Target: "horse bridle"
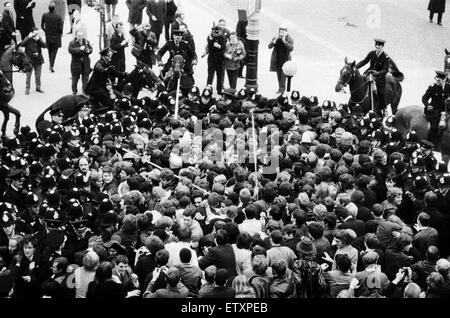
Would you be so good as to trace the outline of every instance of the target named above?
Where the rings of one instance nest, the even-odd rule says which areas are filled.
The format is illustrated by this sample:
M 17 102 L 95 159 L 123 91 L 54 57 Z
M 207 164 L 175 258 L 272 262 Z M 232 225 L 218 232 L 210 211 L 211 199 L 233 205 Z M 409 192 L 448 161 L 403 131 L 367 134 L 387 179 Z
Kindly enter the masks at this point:
M 349 79 L 345 82 L 340 79 L 339 78 L 338 83 L 342 84 L 344 88 L 345 87 L 346 87 L 355 76 L 355 72 L 353 68 L 352 67 L 351 75 Z M 364 102 L 367 98 L 369 94 L 369 90 L 368 88 L 365 96 L 362 100 L 357 102 L 353 101 L 351 97 L 350 98 L 350 102 L 357 104 L 360 104 Z M 367 80 L 360 86 L 349 92 L 351 94 L 359 90 L 365 86 L 369 83 L 370 83 L 370 80 Z M 343 68 L 351 68 L 348 64 Z
M 17 58 L 14 57 L 19 53 L 17 53 L 17 49 L 14 49 L 11 57 L 11 65 L 17 67 L 17 70 L 13 70 L 9 71 L 10 70 L 2 71 L 4 73 L 12 73 L 19 72 L 23 72 L 25 71 L 12 62 L 14 58 L 17 62 Z M 22 64 L 24 64 L 23 62 Z
M 349 79 L 345 82 L 340 79 L 339 78 L 338 83 L 342 84 L 344 88 L 345 87 L 346 87 L 354 77 L 355 76 L 355 72 L 352 70 L 351 74 Z M 344 69 L 345 68 L 349 68 L 350 67 L 349 65 L 345 65 Z M 342 73 L 342 70 L 341 71 Z

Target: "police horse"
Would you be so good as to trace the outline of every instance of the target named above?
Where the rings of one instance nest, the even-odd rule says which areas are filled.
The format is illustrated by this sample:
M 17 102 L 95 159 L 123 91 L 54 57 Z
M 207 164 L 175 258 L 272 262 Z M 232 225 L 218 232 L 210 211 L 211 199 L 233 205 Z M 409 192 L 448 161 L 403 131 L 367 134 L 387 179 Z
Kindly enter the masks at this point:
M 10 113 L 14 114 L 16 118 L 14 132 L 16 135 L 19 131 L 21 114 L 16 108 L 12 107 L 9 103 L 15 95 L 15 91 L 12 82 L 12 72 L 27 72 L 31 70 L 32 66 L 29 59 L 26 55 L 23 50 L 19 49 L 16 44 L 12 44 L 5 49 L 0 59 L 0 110 L 4 115 L 4 120 L 1 129 L 2 136 L 6 134 L 7 124 L 9 120 Z M 18 70 L 13 70 L 13 66 L 17 67 Z
M 425 118 L 424 111 L 424 106 L 415 105 L 402 108 L 396 113 L 396 128 L 404 134 L 404 135 L 411 131 L 415 131 L 421 139 L 426 139 L 428 135 L 428 131 L 430 127 L 429 121 Z M 448 98 L 445 102 L 445 112 L 441 115 L 438 127 L 439 127 L 439 134 L 437 140 L 432 141 L 440 152 L 441 152 L 443 160 L 447 163 L 450 158 L 450 129 L 449 125 L 450 113 L 450 101 Z M 445 53 L 444 68 L 445 72 L 450 73 L 450 52 L 445 48 Z
M 345 86 L 349 86 L 350 92 L 350 98 L 348 104 L 350 111 L 356 104 L 360 104 L 365 114 L 367 114 L 370 110 L 374 110 L 372 105 L 376 105 L 376 98 L 377 100 L 375 85 L 370 75 L 366 77 L 360 74 L 359 70 L 354 66 L 356 65 L 355 61 L 349 64 L 347 56 L 344 61 L 345 63 L 344 67 L 340 70 L 340 75 L 335 87 L 335 91 L 338 92 L 344 91 Z M 390 72 L 386 75 L 385 96 L 386 109 L 389 104 L 394 115 L 397 112 L 399 103 L 402 95 L 402 88 L 401 83 L 405 77 L 403 75 L 398 69 L 394 62 L 391 59 L 390 68 Z
M 95 98 L 83 95 L 67 95 L 62 97 L 44 110 L 38 117 L 35 124 L 38 131 L 41 131 L 47 127 L 49 127 L 49 122 L 44 118 L 46 114 L 54 110 L 61 110 L 63 114 L 63 122 L 75 116 L 77 107 L 81 104 L 88 103 L 94 106 L 92 110 L 94 114 L 99 115 L 111 109 L 102 106 Z M 118 81 L 117 85 L 113 86 L 114 95 L 119 96 L 124 86 L 128 83 L 132 84 L 133 90 L 132 97 L 137 98 L 140 92 L 144 87 L 152 91 L 157 89 L 159 90 L 163 90 L 163 82 L 155 75 L 150 66 L 149 66 L 144 63 L 139 63 L 135 66 L 134 70 Z

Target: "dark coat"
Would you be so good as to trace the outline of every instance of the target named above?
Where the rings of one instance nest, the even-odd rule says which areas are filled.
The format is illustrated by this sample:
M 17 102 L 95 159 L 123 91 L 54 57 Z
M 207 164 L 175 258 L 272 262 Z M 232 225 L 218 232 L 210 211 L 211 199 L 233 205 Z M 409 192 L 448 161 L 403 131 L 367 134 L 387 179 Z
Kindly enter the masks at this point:
M 163 69 L 164 74 L 172 65 L 172 60 L 175 55 L 182 55 L 184 59 L 184 69 L 186 74 L 192 74 L 193 72 L 192 64 L 193 60 L 197 60 L 197 56 L 194 50 L 187 42 L 183 41 L 180 42 L 179 46 L 176 46 L 174 40 L 170 40 L 158 51 L 157 56 L 158 61 L 160 61 L 166 52 L 170 52 L 170 56 L 167 61 Z
M 41 27 L 45 33 L 47 46 L 48 45 L 59 47 L 61 47 L 61 39 L 63 32 L 63 19 L 59 15 L 54 12 L 48 12 L 43 14 L 41 22 Z
M 67 1 L 65 0 L 53 0 L 53 1 L 55 4 L 55 13 L 61 17 L 64 25 L 64 22 L 66 14 L 66 9 Z
M 86 87 L 85 92 L 89 95 L 94 95 L 99 96 L 99 95 L 108 97 L 109 95 L 106 87 L 109 77 L 107 69 L 110 66 L 103 58 L 95 63 L 94 70 Z
M 228 282 L 230 286 L 235 276 L 237 276 L 236 268 L 236 264 L 234 250 L 230 244 L 224 244 L 226 245 L 221 245 L 211 248 L 208 252 L 203 258 L 199 260 L 199 266 L 203 271 L 207 267 L 211 265 L 215 265 L 219 269 L 223 268 L 227 269 L 228 273 Z
M 125 40 L 124 34 L 120 35 L 119 35 L 117 31 L 115 31 L 112 36 L 110 42 L 110 48 L 115 51 L 117 52 L 113 54 L 111 61 L 111 64 L 114 65 L 119 72 L 125 72 L 126 65 L 125 64 L 125 49 L 128 45 L 129 44 L 124 45 L 120 44 Z
M 85 45 L 88 50 L 81 51 L 80 48 L 82 46 L 78 41 L 74 39 L 69 43 L 68 52 L 72 55 L 71 68 L 71 74 L 75 75 L 75 76 L 83 74 L 89 74 L 91 71 L 90 65 L 91 63 L 89 55 L 90 55 L 92 51 L 92 47 L 86 39 L 82 39 L 82 44 Z
M 364 66 L 368 63 L 370 63 L 370 65 L 366 72 L 370 70 L 375 71 L 379 73 L 376 77 L 376 83 L 385 83 L 385 77 L 389 70 L 389 66 L 390 60 L 389 56 L 383 51 L 378 57 L 375 51 L 371 51 L 363 60 L 356 64 L 356 68 L 360 68 Z
M 445 12 L 446 0 L 431 0 L 429 1 L 428 10 L 434 13 L 441 13 Z
M 410 266 L 410 259 L 405 253 L 397 251 L 393 249 L 387 249 L 385 255 L 385 273 L 388 277 L 391 282 L 394 278 L 395 280 L 396 275 L 400 268 Z
M 429 246 L 437 246 L 438 237 L 438 233 L 435 228 L 429 227 L 427 228 L 422 230 L 414 235 L 413 240 L 413 246 L 416 247 L 419 251 L 422 259 L 425 259 L 426 256 L 426 252 Z
M 127 292 L 124 286 L 113 281 L 107 281 L 103 283 L 99 283 L 95 281 L 89 283 L 88 289 L 86 295 L 86 299 L 121 299 L 126 298 Z
M 161 34 L 163 30 L 165 23 L 167 11 L 166 4 L 164 0 L 159 0 L 158 4 L 153 0 L 148 0 L 147 9 L 146 11 L 148 15 L 152 30 L 155 34 Z M 155 21 L 153 21 L 152 16 L 154 16 L 158 19 Z
M 128 22 L 131 24 L 141 24 L 142 22 L 143 14 L 143 10 L 146 6 L 146 0 L 126 0 L 126 4 L 129 10 Z
M 358 237 L 366 235 L 365 224 L 363 221 L 356 219 L 352 218 L 344 222 L 338 226 L 338 229 L 350 229 L 354 230 Z
M 285 43 L 279 38 L 274 45 L 273 40 L 268 44 L 269 49 L 273 49 L 271 57 L 270 68 L 270 72 L 275 72 L 282 68 L 283 64 L 291 59 L 291 52 L 293 51 L 294 45 L 293 39 L 288 35 L 286 35 L 286 41 Z
M 422 98 L 422 101 L 425 107 L 429 105 L 433 106 L 433 110 L 429 111 L 425 109 L 425 113 L 428 118 L 440 118 L 440 112 L 445 111 L 445 100 L 450 97 L 450 84 L 446 83 L 444 87 L 436 84 L 430 85 L 425 93 Z
M 33 38 L 26 37 L 22 42 L 21 46 L 25 47 L 25 53 L 29 58 L 32 65 L 39 65 L 44 64 L 44 59 L 42 53 L 42 48 L 46 48 L 47 46 L 45 42 L 43 41 L 41 37 L 40 36 L 38 41 Z
M 32 1 L 30 0 L 14 0 L 14 9 L 16 13 L 16 27 L 20 32 L 23 40 L 30 33 L 35 24 L 33 16 L 33 9 L 35 6 L 35 2 L 28 8 L 25 7 Z
M 15 30 L 16 27 L 15 26 L 13 18 L 11 12 L 4 10 L 2 14 L 2 18 L 1 25 L 4 31 L 4 33 L 5 37 L 9 40 L 6 42 L 12 42 L 10 41 L 14 38 L 12 34 Z
M 235 291 L 233 288 L 221 286 L 218 286 L 209 292 L 205 294 L 204 298 L 234 298 L 235 296 Z
M 156 56 L 154 51 L 157 46 L 157 41 L 156 36 L 151 30 L 149 35 L 142 31 L 138 31 L 135 29 L 131 29 L 130 33 L 135 39 L 135 43 L 139 45 L 142 49 L 142 53 L 135 58 L 139 61 L 152 66 L 156 64 Z

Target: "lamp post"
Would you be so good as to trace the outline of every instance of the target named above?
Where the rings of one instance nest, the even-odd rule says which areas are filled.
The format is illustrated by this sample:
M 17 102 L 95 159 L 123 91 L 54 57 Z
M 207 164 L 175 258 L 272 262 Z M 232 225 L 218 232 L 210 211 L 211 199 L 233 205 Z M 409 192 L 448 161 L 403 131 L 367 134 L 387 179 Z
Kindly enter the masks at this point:
M 248 0 L 247 4 L 248 24 L 246 29 L 247 35 L 246 43 L 247 55 L 246 82 L 245 86 L 248 90 L 252 88 L 257 89 L 258 87 L 257 79 L 258 69 L 258 57 L 259 39 L 260 27 L 259 16 L 259 12 L 261 8 L 261 0 Z
M 287 92 L 290 92 L 291 88 L 291 81 L 293 77 L 297 72 L 297 65 L 295 62 L 291 61 L 288 61 L 284 63 L 282 67 L 283 72 L 287 78 Z

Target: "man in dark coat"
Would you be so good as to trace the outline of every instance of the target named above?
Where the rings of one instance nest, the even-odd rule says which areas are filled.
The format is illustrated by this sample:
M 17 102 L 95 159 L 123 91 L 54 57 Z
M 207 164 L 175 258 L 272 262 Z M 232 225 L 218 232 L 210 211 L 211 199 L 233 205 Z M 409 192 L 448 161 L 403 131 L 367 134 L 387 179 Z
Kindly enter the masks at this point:
M 146 11 L 148 15 L 152 30 L 155 34 L 159 45 L 159 39 L 165 25 L 167 10 L 165 0 L 147 0 L 147 9 Z
M 2 14 L 2 18 L 1 25 L 3 29 L 4 33 L 4 37 L 5 36 L 7 40 L 5 42 L 9 43 L 13 40 L 15 40 L 16 30 L 13 17 L 11 10 L 11 5 L 10 1 L 6 1 L 4 4 L 4 10 Z
M 130 25 L 130 30 L 134 28 L 138 25 L 142 24 L 143 10 L 146 6 L 146 0 L 126 0 L 126 4 L 129 10 L 128 21 Z
M 279 84 L 279 88 L 277 94 L 283 94 L 286 88 L 286 77 L 283 72 L 282 67 L 286 61 L 291 60 L 291 52 L 293 51 L 294 45 L 293 39 L 291 38 L 287 32 L 287 27 L 283 26 L 280 26 L 278 36 L 273 37 L 272 41 L 268 44 L 269 49 L 273 49 L 271 57 L 270 72 L 276 72 Z
M 84 92 L 89 79 L 89 75 L 91 71 L 90 64 L 91 63 L 89 55 L 92 53 L 93 49 L 88 40 L 84 39 L 82 31 L 77 31 L 75 37 L 69 44 L 68 50 L 72 57 L 71 65 L 72 85 L 72 89 L 73 95 L 76 95 L 78 90 L 78 82 L 81 75 L 82 81 L 82 87 Z
M 174 56 L 179 55 L 183 56 L 184 60 L 184 70 L 186 74 L 191 75 L 193 74 L 193 65 L 197 64 L 197 56 L 195 52 L 191 46 L 186 42 L 182 40 L 183 32 L 175 30 L 173 34 L 173 39 L 168 42 L 158 51 L 157 56 L 159 66 L 163 66 L 162 75 L 166 73 L 172 65 L 172 61 Z M 161 61 L 166 52 L 169 52 L 170 54 L 166 64 Z
M 229 283 L 228 275 L 229 275 L 227 270 L 222 268 L 223 269 L 218 269 L 215 276 L 215 287 L 209 292 L 204 295 L 204 298 L 234 298 L 235 296 L 235 291 L 234 289 L 230 287 L 226 287 L 227 283 L 228 281 Z
M 51 2 L 49 5 L 49 12 L 43 14 L 41 22 L 41 27 L 44 31 L 46 36 L 46 41 L 48 50 L 49 58 L 49 68 L 51 72 L 54 72 L 54 65 L 58 49 L 61 47 L 61 39 L 63 32 L 63 19 L 59 15 L 55 13 L 56 7 L 55 3 Z
M 20 33 L 23 40 L 31 31 L 34 26 L 35 28 L 35 24 L 33 16 L 33 10 L 36 4 L 36 0 L 14 0 L 14 9 L 16 13 L 16 26 Z
M 426 118 L 430 121 L 430 128 L 427 139 L 432 142 L 437 139 L 438 131 L 438 126 L 441 114 L 441 112 L 445 112 L 445 100 L 450 97 L 450 85 L 446 81 L 446 73 L 441 71 L 436 71 L 435 81 L 435 85 L 430 85 L 425 93 L 422 98 L 422 101 L 425 107 L 425 114 Z
M 48 47 L 39 34 L 39 30 L 34 26 L 31 33 L 22 41 L 21 46 L 25 47 L 25 53 L 29 58 L 33 69 L 27 72 L 26 85 L 26 89 L 25 94 L 29 96 L 29 92 L 31 83 L 31 76 L 34 68 L 35 75 L 36 91 L 40 93 L 45 93 L 41 88 L 41 78 L 42 64 L 44 64 L 44 59 L 42 53 L 42 48 Z
M 210 34 L 207 39 L 207 43 L 206 50 L 204 56 L 208 54 L 208 70 L 207 85 L 212 85 L 215 73 L 217 77 L 216 79 L 217 83 L 216 87 L 218 94 L 221 94 L 223 86 L 224 60 L 224 55 L 227 41 L 226 38 L 222 32 L 219 27 L 213 27 Z
M 226 269 L 228 276 L 228 286 L 230 286 L 236 275 L 237 277 L 235 255 L 232 246 L 227 242 L 228 238 L 228 235 L 226 231 L 221 229 L 216 232 L 215 239 L 217 246 L 209 249 L 207 253 L 204 257 L 199 260 L 199 267 L 203 270 L 211 265 L 215 265 L 219 269 Z
M 429 2 L 428 9 L 430 12 L 429 18 L 431 24 L 433 21 L 434 14 L 437 13 L 438 15 L 438 19 L 437 23 L 442 26 L 442 16 L 445 11 L 446 0 L 430 0 Z
M 166 42 L 170 40 L 172 38 L 170 37 L 171 33 L 170 29 L 172 26 L 172 24 L 175 20 L 175 15 L 177 11 L 178 8 L 174 0 L 166 0 L 166 11 L 165 30 L 165 34 Z
M 110 91 L 107 86 L 113 81 L 115 77 L 120 77 L 124 75 L 117 71 L 111 63 L 112 55 L 116 52 L 107 47 L 100 52 L 101 58 L 100 60 L 96 62 L 93 72 L 87 84 L 85 89 L 85 93 L 98 100 L 103 107 L 112 106 L 112 97 Z
M 365 75 L 371 73 L 375 78 L 376 85 L 377 89 L 378 99 L 378 104 L 376 110 L 378 115 L 381 115 L 381 111 L 386 107 L 385 103 L 385 99 L 384 92 L 386 81 L 385 77 L 389 70 L 389 66 L 390 60 L 389 56 L 383 51 L 385 43 L 385 40 L 379 39 L 375 39 L 375 50 L 370 52 L 363 60 L 356 64 L 356 68 L 358 69 L 364 66 L 368 63 L 370 63 L 369 68 L 365 71 Z
M 120 22 L 115 26 L 115 31 L 111 37 L 110 46 L 112 50 L 116 51 L 112 57 L 111 64 L 115 66 L 116 70 L 120 72 L 125 72 L 126 67 L 125 62 L 125 49 L 128 45 L 128 43 L 124 36 L 123 29 L 124 27 L 122 22 Z

